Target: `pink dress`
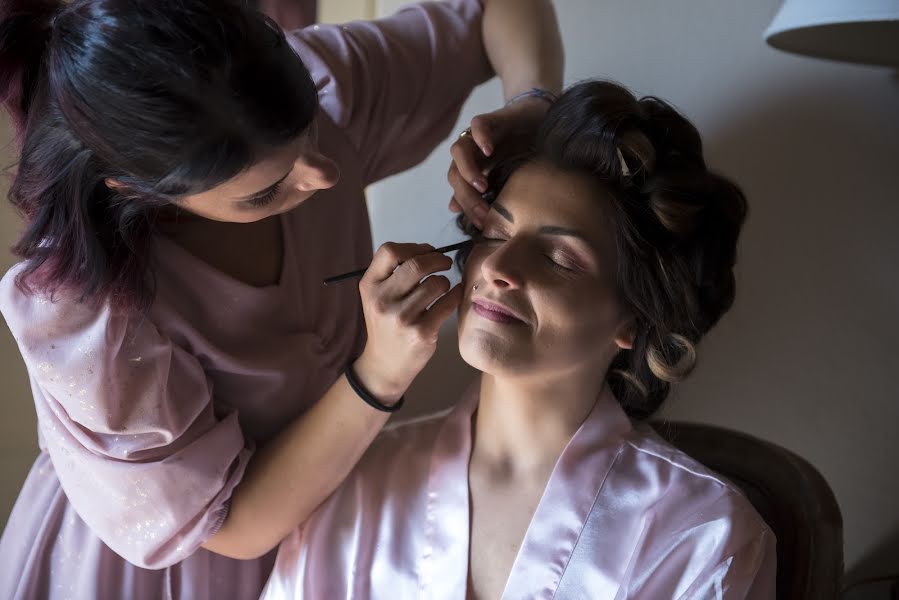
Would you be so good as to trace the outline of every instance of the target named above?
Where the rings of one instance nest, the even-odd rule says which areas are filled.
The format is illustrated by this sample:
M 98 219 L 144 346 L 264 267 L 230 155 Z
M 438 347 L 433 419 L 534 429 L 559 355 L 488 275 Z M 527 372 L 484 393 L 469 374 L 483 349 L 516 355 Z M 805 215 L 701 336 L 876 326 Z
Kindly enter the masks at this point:
M 481 41 L 481 7 L 477 0 L 456 0 L 446 3 L 413 6 L 386 20 L 339 27 L 324 26 L 297 31 L 291 41 L 309 68 L 320 93 L 319 131 L 322 151 L 341 165 L 341 182 L 281 217 L 285 243 L 283 269 L 278 285 L 255 289 L 231 279 L 164 238 L 157 240 L 157 297 L 147 316 L 130 316 L 66 299 L 23 294 L 14 284 L 17 266 L 0 281 L 0 309 L 17 341 L 30 375 L 39 425 L 40 454 L 29 475 L 0 541 L 0 597 L 4 600 L 40 598 L 188 599 L 199 600 L 257 598 L 274 563 L 274 552 L 256 561 L 235 561 L 199 548 L 226 519 L 229 499 L 255 449 L 320 398 L 363 344 L 364 329 L 357 289 L 353 284 L 323 288 L 322 278 L 366 265 L 371 259 L 371 238 L 363 190 L 367 184 L 418 163 L 449 133 L 472 87 L 492 76 Z
M 743 495 L 732 485 L 661 440 L 646 426 L 633 426 L 607 389 L 560 456 L 529 526 L 502 596 L 503 600 L 744 599 L 773 599 L 775 587 L 775 540 L 773 534 Z M 471 450 L 472 418 L 479 400 L 473 388 L 451 412 L 383 432 L 341 487 L 299 528 L 282 542 L 274 570 L 263 594 L 263 600 L 374 599 L 460 600 L 465 599 L 469 559 L 469 506 L 468 467 Z

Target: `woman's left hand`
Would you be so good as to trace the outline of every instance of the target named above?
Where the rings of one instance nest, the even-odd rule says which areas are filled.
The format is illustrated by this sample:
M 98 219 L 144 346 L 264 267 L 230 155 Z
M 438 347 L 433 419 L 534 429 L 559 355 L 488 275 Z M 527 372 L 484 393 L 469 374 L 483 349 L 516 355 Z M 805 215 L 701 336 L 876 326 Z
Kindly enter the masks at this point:
M 448 179 L 454 193 L 449 205 L 451 212 L 463 212 L 479 229 L 483 228 L 483 223 L 489 207 L 481 195 L 487 191 L 487 175 L 493 166 L 503 159 L 526 150 L 533 145 L 534 137 L 550 105 L 546 100 L 533 97 L 524 97 L 496 111 L 475 116 L 471 121 L 470 132 L 459 137 L 451 148 L 452 162 L 448 174 Z

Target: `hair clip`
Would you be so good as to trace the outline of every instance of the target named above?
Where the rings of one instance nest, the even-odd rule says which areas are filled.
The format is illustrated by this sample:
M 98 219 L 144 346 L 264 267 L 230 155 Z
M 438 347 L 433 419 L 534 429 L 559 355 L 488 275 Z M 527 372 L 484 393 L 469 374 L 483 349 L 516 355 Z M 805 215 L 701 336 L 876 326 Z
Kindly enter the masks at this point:
M 620 164 L 623 176 L 628 177 L 632 174 L 624 158 L 623 154 L 620 149 L 616 147 L 616 151 Z

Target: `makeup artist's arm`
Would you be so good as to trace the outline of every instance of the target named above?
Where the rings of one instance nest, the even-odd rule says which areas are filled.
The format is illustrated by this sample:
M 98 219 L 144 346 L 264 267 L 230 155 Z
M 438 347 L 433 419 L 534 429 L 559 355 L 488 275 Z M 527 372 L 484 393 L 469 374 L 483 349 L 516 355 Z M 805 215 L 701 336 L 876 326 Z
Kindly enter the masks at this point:
M 484 15 L 482 24 L 484 45 L 491 65 L 502 83 L 505 100 L 536 87 L 557 93 L 561 90 L 563 76 L 564 58 L 562 43 L 555 13 L 551 0 L 482 0 L 484 7 Z
M 352 389 L 343 375 L 317 403 L 253 456 L 241 481 L 232 495 L 229 512 L 220 530 L 202 546 L 212 552 L 239 559 L 251 559 L 261 556 L 273 548 L 293 529 L 302 523 L 334 490 L 346 477 L 386 422 L 388 414 L 369 407 Z M 414 244 L 386 244 L 377 253 L 365 276 L 359 284 L 368 335 L 367 346 L 354 366 L 358 378 L 365 388 L 386 405 L 397 402 L 434 353 L 440 326 L 455 310 L 461 296 L 459 286 L 450 291 L 449 280 L 442 276 L 428 276 L 451 268 L 451 258 L 433 252 L 433 247 Z
M 491 65 L 501 80 L 506 102 L 535 88 L 557 94 L 561 93 L 564 64 L 564 54 L 556 16 L 551 0 L 482 0 L 484 7 L 482 26 L 484 46 Z M 487 185 L 481 169 L 491 164 L 491 159 L 518 150 L 520 145 L 528 143 L 550 105 L 546 100 L 534 97 L 525 97 L 502 109 L 475 117 L 470 124 L 472 136 L 459 139 L 452 147 L 453 162 L 448 177 L 455 193 L 450 208 L 457 212 L 462 209 L 477 224 L 482 220 L 475 207 L 487 208 L 480 195 Z

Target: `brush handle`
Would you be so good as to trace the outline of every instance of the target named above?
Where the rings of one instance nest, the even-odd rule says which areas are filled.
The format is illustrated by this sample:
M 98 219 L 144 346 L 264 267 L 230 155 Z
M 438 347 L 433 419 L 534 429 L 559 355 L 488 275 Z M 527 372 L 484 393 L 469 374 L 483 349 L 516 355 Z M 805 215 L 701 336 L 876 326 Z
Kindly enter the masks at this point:
M 360 278 L 366 273 L 368 267 L 328 278 L 323 281 L 324 286 L 329 286 L 349 279 Z M 443 254 L 462 249 L 468 247 L 474 243 L 470 240 L 465 241 L 440 248 L 435 249 L 434 252 Z

